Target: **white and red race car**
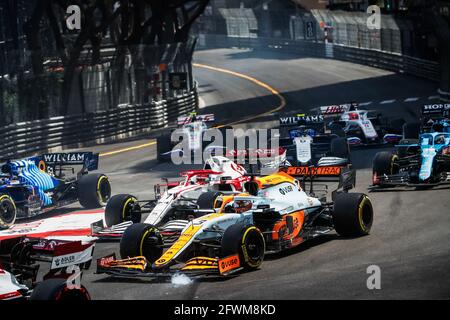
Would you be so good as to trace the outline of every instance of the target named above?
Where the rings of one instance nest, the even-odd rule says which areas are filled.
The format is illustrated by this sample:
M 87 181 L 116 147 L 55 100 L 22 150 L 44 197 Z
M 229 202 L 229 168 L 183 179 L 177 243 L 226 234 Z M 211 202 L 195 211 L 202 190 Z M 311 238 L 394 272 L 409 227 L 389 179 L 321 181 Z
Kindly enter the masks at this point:
M 163 232 L 179 232 L 184 228 L 191 218 L 190 213 L 194 209 L 201 213 L 202 209 L 209 210 L 218 196 L 227 193 L 233 194 L 242 192 L 244 183 L 252 179 L 247 174 L 247 170 L 241 165 L 229 159 L 246 160 L 253 159 L 266 168 L 272 168 L 277 170 L 280 165 L 285 162 L 286 154 L 285 150 L 281 148 L 276 150 L 269 149 L 239 150 L 226 151 L 226 156 L 213 156 L 207 159 L 202 170 L 191 170 L 180 173 L 183 179 L 179 181 L 170 182 L 166 180 L 164 184 L 155 185 L 155 200 L 139 200 L 132 195 L 126 194 L 114 195 L 108 202 L 105 209 L 105 219 L 92 224 L 92 235 L 103 239 L 110 238 L 120 238 L 127 227 L 132 224 L 141 222 L 142 214 L 148 213 L 144 223 L 156 226 Z
M 120 237 L 124 230 L 131 224 L 141 222 L 142 214 L 148 213 L 145 223 L 153 225 L 169 230 L 182 230 L 186 224 L 189 217 L 182 215 L 183 208 L 210 208 L 211 203 L 220 192 L 241 192 L 244 184 L 249 179 L 243 166 L 239 165 L 224 156 L 213 156 L 205 162 L 203 169 L 181 172 L 182 180 L 169 182 L 166 178 L 163 184 L 159 184 L 154 187 L 155 195 L 155 200 L 139 200 L 130 194 L 122 194 L 114 195 L 108 202 L 105 209 L 105 220 L 92 224 L 92 235 L 101 238 L 113 238 Z
M 347 138 L 349 146 L 364 146 L 378 144 L 391 144 L 399 142 L 402 138 L 402 127 L 404 123 L 404 119 L 396 119 L 389 122 L 382 118 L 380 114 L 373 116 L 371 115 L 372 111 L 364 110 L 360 109 L 357 103 L 348 103 L 348 104 L 325 106 L 320 107 L 319 111 L 328 121 L 328 127 L 335 132 L 339 131 Z
M 0 300 L 22 300 L 26 299 L 37 300 L 90 300 L 91 298 L 85 287 L 81 285 L 81 278 L 82 270 L 89 268 L 95 244 L 94 242 L 84 243 L 80 241 L 68 241 L 31 238 L 13 238 L 0 241 Z M 36 262 L 50 263 L 50 271 L 43 278 L 42 282 L 36 282 L 40 265 Z

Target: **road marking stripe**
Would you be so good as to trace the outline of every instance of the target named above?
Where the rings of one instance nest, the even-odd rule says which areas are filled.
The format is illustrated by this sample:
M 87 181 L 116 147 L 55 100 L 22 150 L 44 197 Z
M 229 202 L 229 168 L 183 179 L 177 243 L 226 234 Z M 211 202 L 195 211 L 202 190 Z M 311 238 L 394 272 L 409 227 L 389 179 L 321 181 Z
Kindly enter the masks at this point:
M 391 100 L 386 100 L 379 103 L 381 104 L 390 104 L 395 102 L 397 100 L 393 99 Z
M 278 111 L 282 110 L 286 105 L 286 101 L 279 91 L 278 91 L 269 85 L 257 79 L 250 76 L 229 70 L 221 68 L 217 68 L 212 66 L 194 63 L 193 66 L 197 67 L 211 70 L 228 74 L 245 79 L 254 83 L 257 85 L 266 89 L 274 95 L 276 95 L 280 100 L 280 104 L 276 108 L 264 113 L 254 116 L 248 117 L 244 119 L 226 124 L 220 125 L 215 128 L 220 128 L 226 126 L 237 124 L 250 120 L 266 116 Z M 156 144 L 156 141 L 151 141 L 151 142 L 144 144 L 126 148 L 107 152 L 103 153 L 100 153 L 99 157 L 104 157 L 118 154 L 130 151 L 137 150 L 152 146 Z
M 194 63 L 193 66 L 232 75 L 249 81 L 254 83 L 259 86 L 264 88 L 280 99 L 280 104 L 275 108 L 271 110 L 258 115 L 253 116 L 249 117 L 233 122 L 221 125 L 215 128 L 220 128 L 225 126 L 229 126 L 241 123 L 249 120 L 253 120 L 262 117 L 267 116 L 275 112 L 282 110 L 286 105 L 286 100 L 279 91 L 267 84 L 257 79 L 247 75 L 233 71 L 225 69 L 202 64 Z
M 100 153 L 100 157 L 110 156 L 113 155 L 139 149 L 145 148 L 156 144 L 156 141 L 151 141 L 151 142 L 144 144 L 126 148 L 103 153 Z

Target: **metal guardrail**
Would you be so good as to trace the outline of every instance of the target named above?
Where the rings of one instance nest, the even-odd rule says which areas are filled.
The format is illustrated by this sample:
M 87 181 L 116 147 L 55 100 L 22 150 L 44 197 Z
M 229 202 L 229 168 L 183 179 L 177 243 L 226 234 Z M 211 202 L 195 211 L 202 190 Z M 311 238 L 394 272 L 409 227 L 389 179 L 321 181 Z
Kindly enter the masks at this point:
M 409 74 L 434 81 L 440 81 L 440 70 L 439 63 L 398 54 L 375 50 L 365 49 L 325 43 L 300 40 L 261 38 L 249 38 L 229 37 L 225 35 L 218 35 L 207 34 L 199 36 L 199 48 L 227 48 L 231 47 L 246 48 L 252 48 L 258 50 L 274 50 L 314 57 L 325 58 L 329 58 L 357 63 L 401 73 Z
M 178 116 L 185 115 L 196 110 L 198 106 L 198 92 L 194 90 L 188 94 L 167 100 L 144 105 L 122 105 L 116 108 L 95 113 L 91 113 L 61 117 L 56 117 L 45 120 L 17 123 L 0 128 L 1 145 L 0 150 L 0 160 L 13 159 L 26 156 L 58 147 L 67 146 L 118 136 L 124 134 L 131 135 L 165 127 L 176 122 Z

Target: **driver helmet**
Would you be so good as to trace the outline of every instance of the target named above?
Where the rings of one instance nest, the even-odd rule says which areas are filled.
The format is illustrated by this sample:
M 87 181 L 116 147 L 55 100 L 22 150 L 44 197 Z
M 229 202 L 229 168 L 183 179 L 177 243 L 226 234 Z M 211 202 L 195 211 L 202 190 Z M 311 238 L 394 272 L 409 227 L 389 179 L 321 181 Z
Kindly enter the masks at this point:
M 233 206 L 235 210 L 236 213 L 242 213 L 248 211 L 252 209 L 252 201 L 250 200 L 235 200 Z

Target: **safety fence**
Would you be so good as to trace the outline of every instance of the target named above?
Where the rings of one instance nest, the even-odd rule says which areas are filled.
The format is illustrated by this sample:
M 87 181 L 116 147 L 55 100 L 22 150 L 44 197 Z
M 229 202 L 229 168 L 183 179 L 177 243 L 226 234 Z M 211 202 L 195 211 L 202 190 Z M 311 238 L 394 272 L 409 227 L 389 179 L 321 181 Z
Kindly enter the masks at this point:
M 99 112 L 57 117 L 29 122 L 16 123 L 0 128 L 1 143 L 0 148 L 0 160 L 12 159 L 50 150 L 57 147 L 66 146 L 79 147 L 82 143 L 94 141 L 100 142 L 109 139 L 122 138 L 148 132 L 152 130 L 162 128 L 175 123 L 178 116 L 186 115 L 196 110 L 198 105 L 198 94 L 196 89 L 184 95 L 149 104 L 137 105 L 120 105 L 116 108 Z
M 435 81 L 440 81 L 440 68 L 439 63 L 425 60 L 404 55 L 376 50 L 372 50 L 346 46 L 330 43 L 295 40 L 272 38 L 253 38 L 229 37 L 225 35 L 201 34 L 199 37 L 198 47 L 203 49 L 210 48 L 228 48 L 232 47 L 243 48 L 249 48 L 257 50 L 275 50 L 288 53 L 311 57 L 326 58 L 341 60 L 389 70 L 394 72 L 407 74 Z

